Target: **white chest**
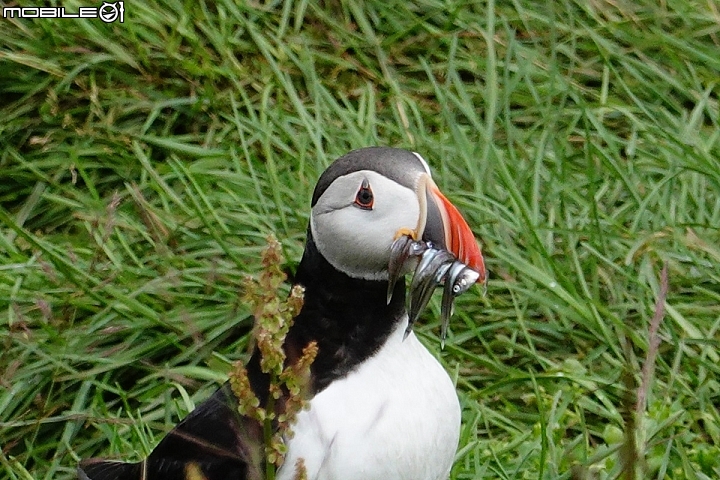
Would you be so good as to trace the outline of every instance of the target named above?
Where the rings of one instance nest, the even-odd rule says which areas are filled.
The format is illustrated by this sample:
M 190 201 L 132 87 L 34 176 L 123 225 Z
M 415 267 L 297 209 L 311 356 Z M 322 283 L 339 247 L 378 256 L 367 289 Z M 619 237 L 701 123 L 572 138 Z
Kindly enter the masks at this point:
M 444 480 L 448 477 L 458 443 L 460 427 L 460 407 L 453 384 L 444 369 L 412 333 L 403 341 L 402 337 L 407 322 L 402 323 L 377 353 L 344 378 L 333 383 L 311 400 L 310 409 L 300 413 L 293 428 L 294 436 L 288 442 L 288 454 L 278 476 L 279 480 L 293 480 L 295 476 L 295 465 L 299 457 L 303 459 L 309 480 Z

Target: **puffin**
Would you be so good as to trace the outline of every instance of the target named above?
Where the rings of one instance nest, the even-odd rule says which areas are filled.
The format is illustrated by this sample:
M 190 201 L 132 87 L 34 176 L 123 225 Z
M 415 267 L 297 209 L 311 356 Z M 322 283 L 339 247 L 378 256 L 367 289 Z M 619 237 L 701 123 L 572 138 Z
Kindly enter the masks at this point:
M 365 147 L 338 158 L 320 176 L 313 193 L 305 248 L 294 281 L 304 287 L 304 302 L 282 345 L 289 360 L 311 342 L 316 342 L 318 352 L 310 367 L 308 406 L 297 414 L 286 442 L 286 459 L 275 475 L 278 480 L 300 479 L 296 466 L 302 462 L 307 480 L 447 480 L 460 439 L 461 409 L 454 383 L 433 354 L 420 342 L 411 328 L 435 289 L 444 284 L 442 308 L 443 340 L 454 297 L 487 278 L 482 253 L 471 229 L 456 207 L 442 194 L 432 178 L 428 164 L 418 153 L 392 147 Z M 256 422 L 238 413 L 238 400 L 227 382 L 168 433 L 145 460 L 134 463 L 92 458 L 81 461 L 77 471 L 80 480 L 264 480 L 262 433 Z M 268 398 L 269 380 L 261 370 L 257 348 L 246 365 L 250 386 L 261 402 Z M 404 277 L 415 270 L 409 291 Z

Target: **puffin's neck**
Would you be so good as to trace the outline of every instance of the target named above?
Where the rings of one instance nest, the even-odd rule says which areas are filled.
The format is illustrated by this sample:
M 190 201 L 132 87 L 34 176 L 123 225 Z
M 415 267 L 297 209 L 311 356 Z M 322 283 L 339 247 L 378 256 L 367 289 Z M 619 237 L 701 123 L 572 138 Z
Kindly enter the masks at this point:
M 304 305 L 288 335 L 286 342 L 286 352 L 290 360 L 299 355 L 303 347 L 315 339 L 318 345 L 318 354 L 312 366 L 313 389 L 316 393 L 322 390 L 332 381 L 345 375 L 356 366 L 374 354 L 385 342 L 405 314 L 405 283 L 401 279 L 395 287 L 391 302 L 387 304 L 388 281 L 372 281 L 353 278 L 333 267 L 319 252 L 308 229 L 307 244 L 296 275 L 296 282 L 305 287 Z

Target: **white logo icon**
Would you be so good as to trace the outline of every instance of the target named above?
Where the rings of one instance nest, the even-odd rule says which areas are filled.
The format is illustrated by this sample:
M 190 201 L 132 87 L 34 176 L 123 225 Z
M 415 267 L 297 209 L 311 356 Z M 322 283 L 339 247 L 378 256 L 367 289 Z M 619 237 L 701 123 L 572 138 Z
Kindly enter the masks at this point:
M 120 18 L 120 23 L 124 23 L 124 10 L 123 1 L 118 1 L 120 2 L 112 3 L 104 2 L 102 6 L 98 10 L 98 14 L 101 20 L 106 23 L 111 23 Z

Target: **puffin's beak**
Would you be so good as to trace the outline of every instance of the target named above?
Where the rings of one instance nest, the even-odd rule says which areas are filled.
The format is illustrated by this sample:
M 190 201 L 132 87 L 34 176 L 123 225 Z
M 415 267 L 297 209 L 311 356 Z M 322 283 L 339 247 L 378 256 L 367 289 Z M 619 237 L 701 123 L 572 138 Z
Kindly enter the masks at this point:
M 438 248 L 447 250 L 466 266 L 479 274 L 477 282 L 482 284 L 486 279 L 486 272 L 482 253 L 469 226 L 458 210 L 441 192 L 429 175 L 420 182 L 422 191 L 418 192 L 419 197 L 425 196 L 426 202 L 420 197 L 421 212 L 420 217 L 425 217 L 425 226 L 417 230 L 422 232 L 421 239 L 432 242 Z M 423 213 L 423 205 L 426 209 Z
M 435 287 L 444 283 L 445 289 L 441 313 L 443 320 L 443 333 L 451 313 L 453 298 L 468 289 L 474 283 L 485 283 L 487 279 L 483 256 L 471 230 L 467 223 L 455 206 L 442 194 L 430 176 L 424 173 L 418 184 L 417 193 L 420 208 L 418 222 L 414 229 L 403 227 L 396 232 L 388 267 L 388 281 L 387 302 L 391 301 L 397 280 L 407 271 L 409 258 L 417 259 L 413 280 L 410 288 L 411 296 L 407 335 L 413 323 L 427 304 Z
M 440 191 L 430 176 L 426 174 L 420 178 L 417 191 L 420 209 L 418 223 L 415 229 L 401 228 L 396 234 L 396 238 L 391 248 L 391 254 L 388 270 L 389 281 L 387 297 L 388 305 L 392 298 L 396 281 L 401 277 L 408 258 L 419 258 L 409 291 L 411 295 L 408 313 L 408 323 L 405 336 L 409 334 L 414 323 L 428 303 L 434 289 L 444 283 L 441 311 L 442 326 L 441 331 L 442 346 L 446 336 L 449 319 L 452 314 L 453 299 L 476 283 L 485 283 L 487 279 L 484 261 L 481 251 L 469 226 L 458 210 Z

